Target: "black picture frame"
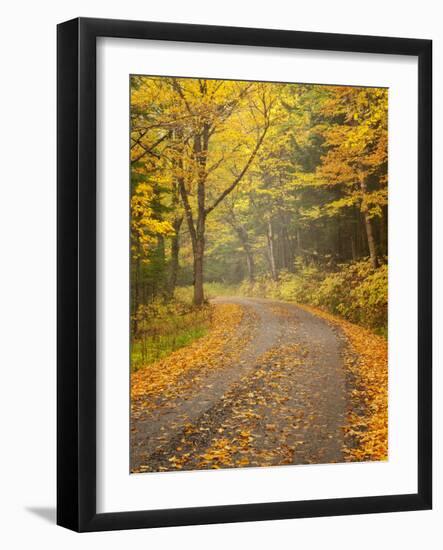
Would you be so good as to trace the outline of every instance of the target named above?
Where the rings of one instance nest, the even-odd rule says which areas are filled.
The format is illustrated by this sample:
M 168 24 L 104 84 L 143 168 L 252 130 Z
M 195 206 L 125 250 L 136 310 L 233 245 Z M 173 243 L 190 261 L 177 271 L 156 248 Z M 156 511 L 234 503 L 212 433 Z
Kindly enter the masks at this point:
M 432 280 L 431 201 L 432 154 L 431 150 L 432 68 L 432 44 L 430 40 L 349 35 L 167 23 L 80 18 L 59 24 L 57 35 L 58 58 L 57 101 L 58 260 L 57 391 L 57 524 L 79 532 L 323 516 L 431 509 L 432 503 L 432 384 L 431 372 L 432 326 L 431 304 Z M 407 55 L 418 57 L 418 391 L 418 490 L 416 494 L 234 505 L 112 513 L 96 513 L 96 502 L 96 263 L 96 41 L 97 37 L 107 37 L 306 49 L 313 50 Z

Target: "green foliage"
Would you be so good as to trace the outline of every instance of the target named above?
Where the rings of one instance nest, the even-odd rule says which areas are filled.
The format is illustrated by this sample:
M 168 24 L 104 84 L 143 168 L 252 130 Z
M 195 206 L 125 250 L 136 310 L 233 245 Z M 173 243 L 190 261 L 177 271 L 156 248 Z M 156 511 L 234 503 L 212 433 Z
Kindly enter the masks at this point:
M 208 306 L 197 308 L 192 306 L 185 302 L 176 301 L 170 302 L 155 301 L 147 305 L 140 305 L 136 316 L 137 326 L 136 334 L 132 341 L 131 352 L 131 368 L 135 371 L 168 355 L 179 348 L 186 346 L 207 333 L 211 322 L 212 308 Z

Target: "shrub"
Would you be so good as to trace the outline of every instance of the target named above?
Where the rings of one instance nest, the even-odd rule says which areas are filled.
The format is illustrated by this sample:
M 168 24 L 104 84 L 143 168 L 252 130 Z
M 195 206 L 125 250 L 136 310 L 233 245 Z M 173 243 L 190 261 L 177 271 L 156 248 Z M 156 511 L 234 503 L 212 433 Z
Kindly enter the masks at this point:
M 374 270 L 368 260 L 341 265 L 339 271 L 326 276 L 323 280 L 312 304 L 325 308 L 334 314 L 338 314 L 351 321 L 377 330 L 386 334 L 387 326 L 387 294 L 388 272 L 387 265 L 383 265 Z
M 383 265 L 365 278 L 353 291 L 353 308 L 357 322 L 373 328 L 379 328 L 382 333 L 387 333 L 388 314 L 387 310 L 388 292 L 388 270 L 387 265 Z
M 386 264 L 374 270 L 369 260 L 364 260 L 340 265 L 335 272 L 325 272 L 314 266 L 304 267 L 298 266 L 297 273 L 281 272 L 278 282 L 273 281 L 268 277 L 262 277 L 253 282 L 243 282 L 239 288 L 239 293 L 247 296 L 264 297 L 286 301 L 292 301 L 321 307 L 352 322 L 374 329 L 383 334 L 387 332 L 387 287 L 388 269 Z

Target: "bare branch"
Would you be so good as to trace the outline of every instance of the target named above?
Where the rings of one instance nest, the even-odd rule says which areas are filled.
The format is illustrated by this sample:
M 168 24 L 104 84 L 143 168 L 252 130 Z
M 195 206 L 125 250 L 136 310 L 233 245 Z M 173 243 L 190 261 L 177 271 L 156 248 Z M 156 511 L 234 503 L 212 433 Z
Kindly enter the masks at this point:
M 144 156 L 149 155 L 147 154 L 157 157 L 155 158 L 160 158 L 160 155 L 154 152 L 154 149 L 169 136 L 166 133 L 165 135 L 158 139 L 153 145 L 148 148 L 141 143 L 140 141 L 137 143 L 144 151 L 134 159 L 130 161 L 133 164 L 141 160 Z
M 174 89 L 183 101 L 190 115 L 194 114 L 185 96 L 182 88 L 176 78 L 171 78 L 173 90 Z
M 228 195 L 232 192 L 241 180 L 248 170 L 258 152 L 268 130 L 269 126 L 269 119 L 265 125 L 264 129 L 251 154 L 248 160 L 243 168 L 237 177 L 233 181 L 219 196 L 210 207 L 205 210 L 206 215 L 216 208 L 221 201 Z

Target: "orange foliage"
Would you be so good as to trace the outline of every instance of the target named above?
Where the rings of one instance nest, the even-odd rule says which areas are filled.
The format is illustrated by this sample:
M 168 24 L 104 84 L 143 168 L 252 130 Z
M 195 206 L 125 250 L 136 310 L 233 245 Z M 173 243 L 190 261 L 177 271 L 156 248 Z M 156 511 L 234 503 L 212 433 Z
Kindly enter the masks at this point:
M 161 393 L 164 396 L 174 397 L 179 388 L 176 384 L 178 378 L 183 376 L 189 370 L 199 368 L 209 368 L 219 366 L 218 361 L 226 343 L 234 333 L 236 328 L 241 322 L 243 314 L 241 306 L 233 304 L 218 304 L 214 309 L 211 324 L 211 329 L 208 335 L 183 348 L 178 350 L 162 360 L 142 368 L 131 376 L 131 399 L 143 396 L 144 398 Z

